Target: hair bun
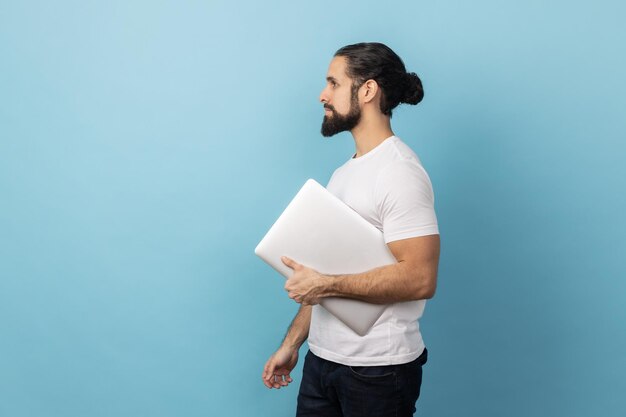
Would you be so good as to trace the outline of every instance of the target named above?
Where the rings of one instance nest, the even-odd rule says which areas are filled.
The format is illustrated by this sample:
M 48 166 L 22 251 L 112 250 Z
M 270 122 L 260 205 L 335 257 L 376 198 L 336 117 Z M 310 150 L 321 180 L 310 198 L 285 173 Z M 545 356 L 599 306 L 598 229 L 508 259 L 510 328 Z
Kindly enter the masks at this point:
M 420 79 L 415 73 L 411 72 L 406 74 L 406 86 L 404 96 L 401 102 L 414 105 L 419 103 L 423 98 L 424 94 L 422 84 Z

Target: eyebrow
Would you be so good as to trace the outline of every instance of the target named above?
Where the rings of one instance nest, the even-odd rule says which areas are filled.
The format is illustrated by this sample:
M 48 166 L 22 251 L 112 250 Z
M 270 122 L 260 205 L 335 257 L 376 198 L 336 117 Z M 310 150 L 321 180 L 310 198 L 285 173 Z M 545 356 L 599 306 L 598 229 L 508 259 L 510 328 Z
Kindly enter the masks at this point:
M 328 76 L 326 79 L 327 81 L 332 82 L 338 83 L 337 79 L 331 76 Z

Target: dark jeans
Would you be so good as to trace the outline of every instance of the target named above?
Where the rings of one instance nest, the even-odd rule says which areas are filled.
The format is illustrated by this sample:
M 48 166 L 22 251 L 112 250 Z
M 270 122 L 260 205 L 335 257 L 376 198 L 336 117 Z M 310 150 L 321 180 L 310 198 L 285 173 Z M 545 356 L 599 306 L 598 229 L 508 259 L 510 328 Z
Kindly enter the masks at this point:
M 395 417 L 414 416 L 416 402 L 419 396 L 422 378 L 422 367 L 427 361 L 427 353 L 425 349 L 421 356 L 411 362 L 399 365 L 379 366 L 363 366 L 351 367 L 328 361 L 318 357 L 309 351 L 306 356 L 298 399 L 297 417 L 365 417 L 369 416 L 382 417 L 391 416 Z

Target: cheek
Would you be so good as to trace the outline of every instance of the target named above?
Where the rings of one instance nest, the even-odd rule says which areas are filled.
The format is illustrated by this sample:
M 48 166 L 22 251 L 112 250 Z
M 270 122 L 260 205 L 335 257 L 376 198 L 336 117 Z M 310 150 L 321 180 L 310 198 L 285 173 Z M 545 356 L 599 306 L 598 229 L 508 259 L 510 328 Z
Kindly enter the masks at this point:
M 346 114 L 349 112 L 351 105 L 351 97 L 349 91 L 347 94 L 343 93 L 335 95 L 334 104 L 336 111 L 342 114 Z

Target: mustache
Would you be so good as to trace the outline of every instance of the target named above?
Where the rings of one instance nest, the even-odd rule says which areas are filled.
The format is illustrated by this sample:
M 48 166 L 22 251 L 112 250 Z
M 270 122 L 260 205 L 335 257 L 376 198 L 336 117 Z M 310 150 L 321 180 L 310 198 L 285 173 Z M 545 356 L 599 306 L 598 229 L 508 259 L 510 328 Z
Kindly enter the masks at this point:
M 334 112 L 335 110 L 335 108 L 331 105 L 325 104 L 322 106 L 326 109 L 330 110 Z

